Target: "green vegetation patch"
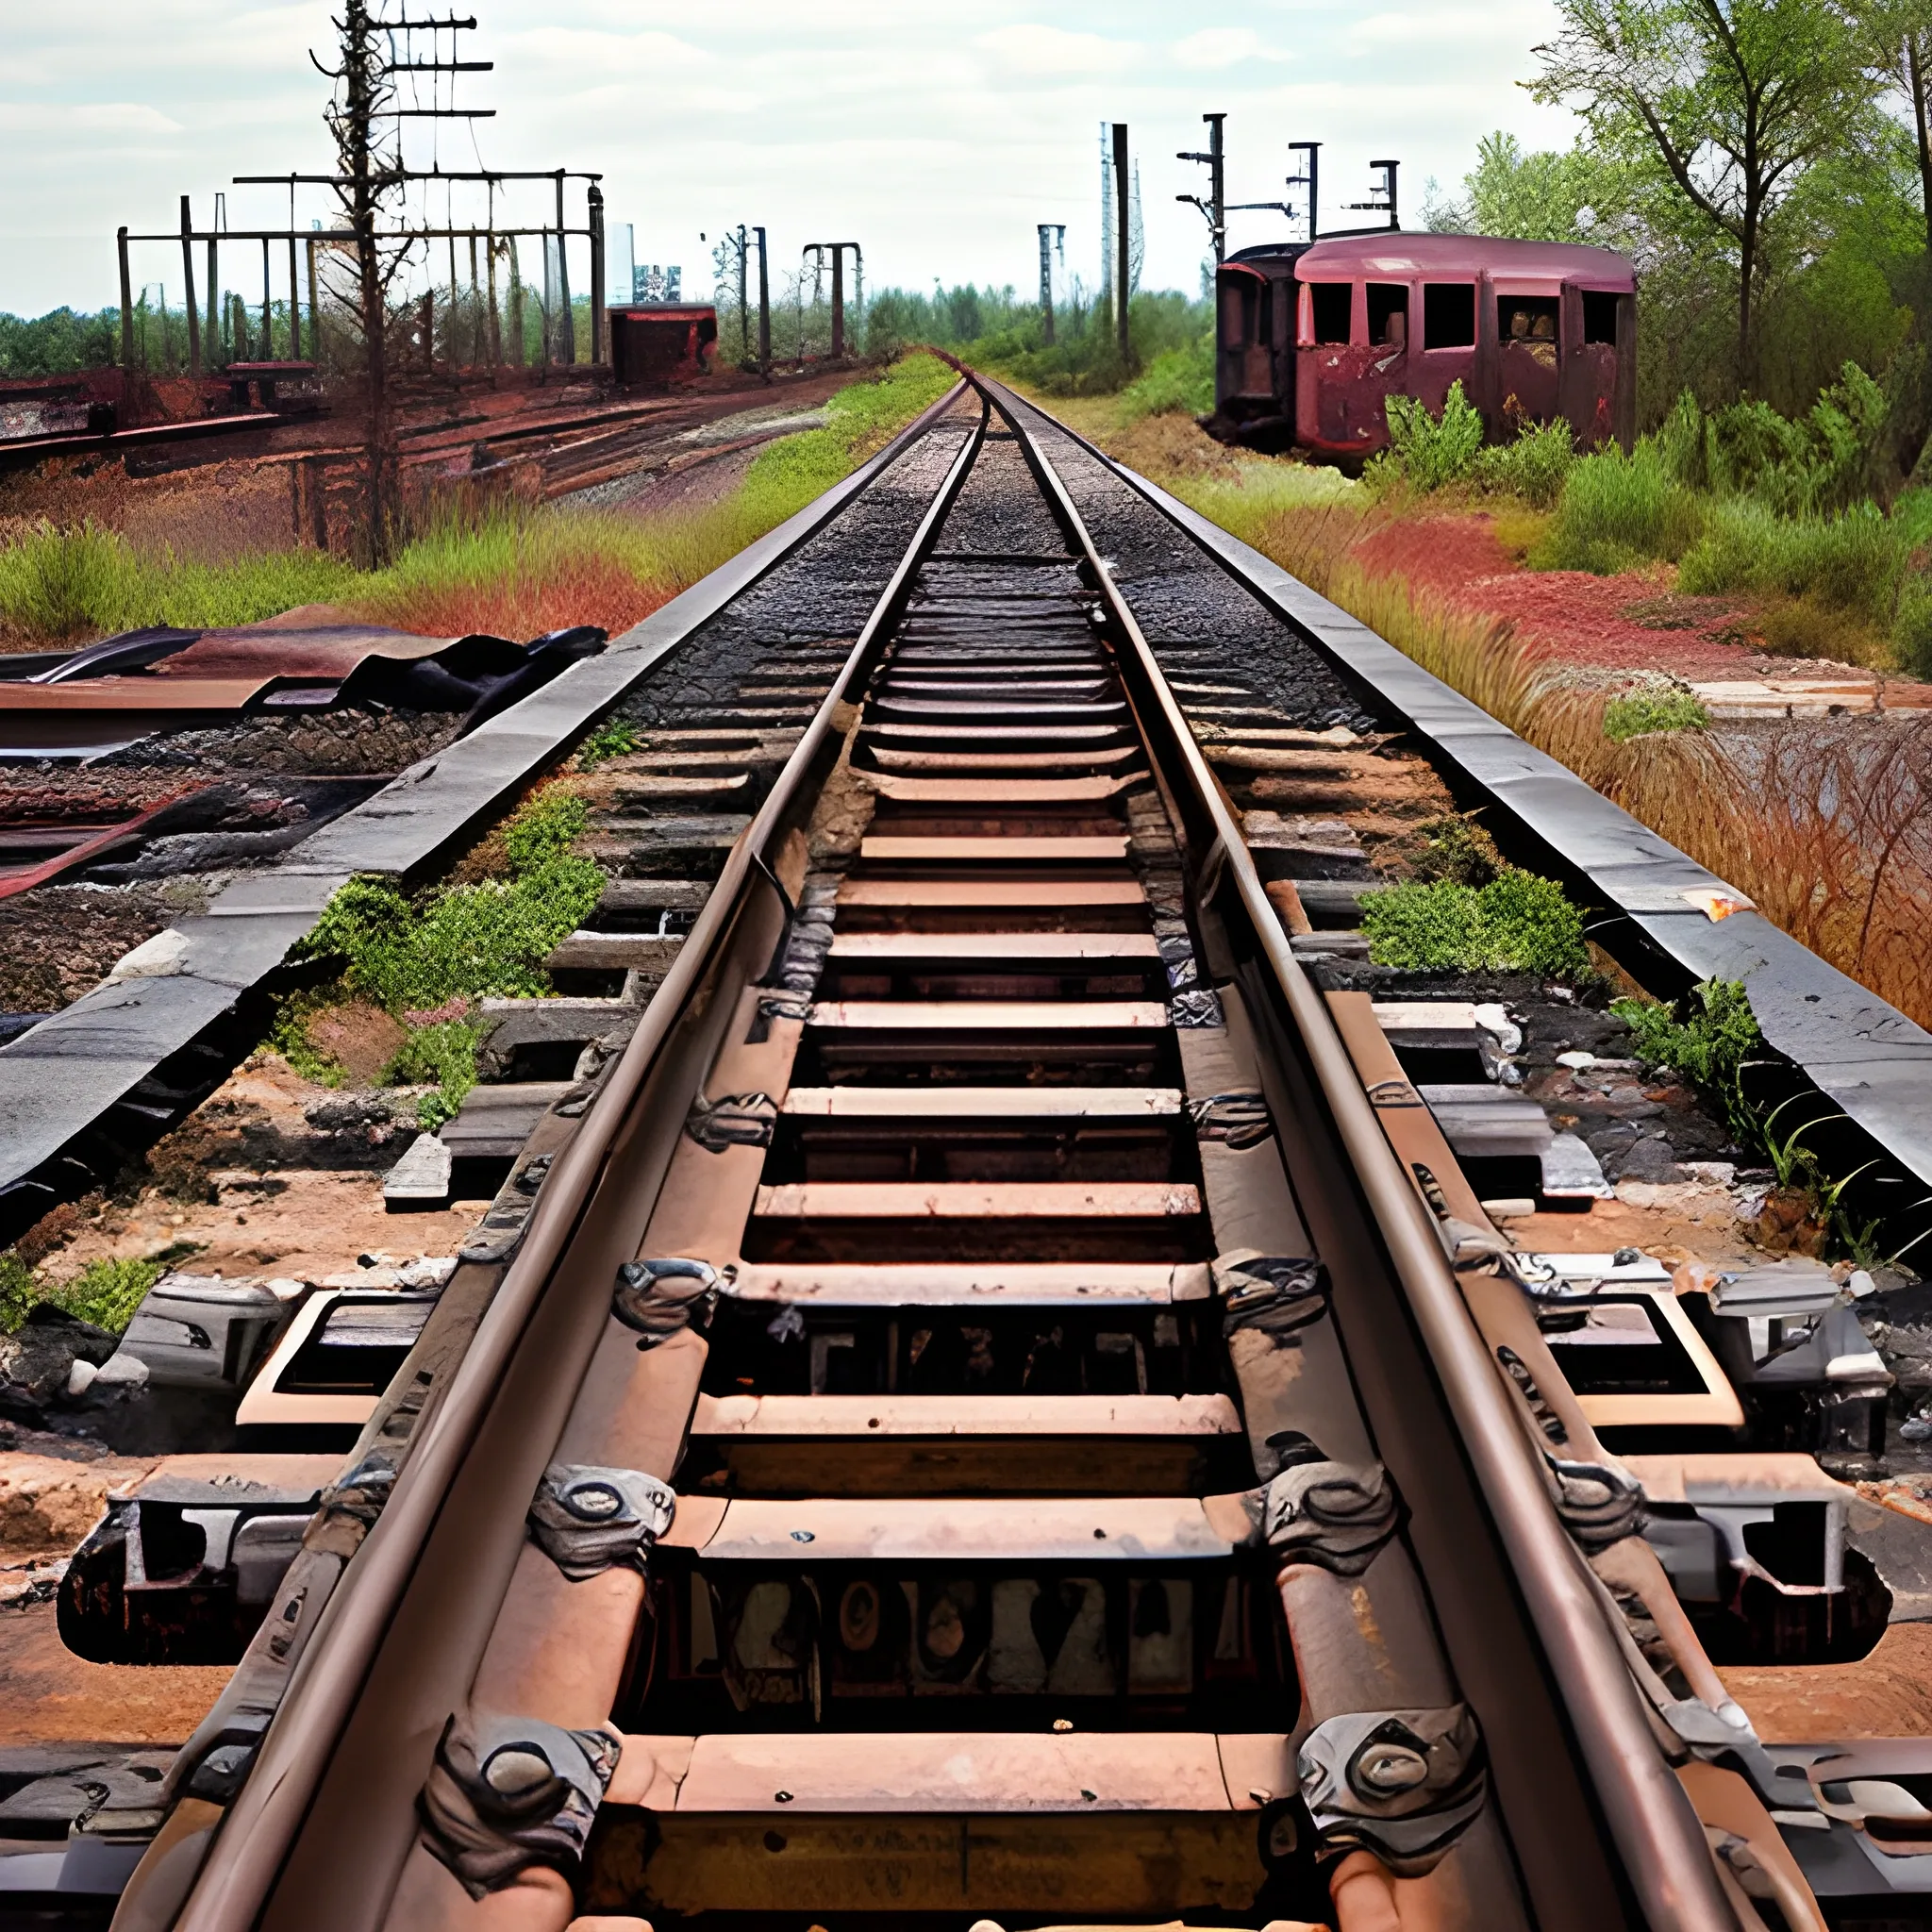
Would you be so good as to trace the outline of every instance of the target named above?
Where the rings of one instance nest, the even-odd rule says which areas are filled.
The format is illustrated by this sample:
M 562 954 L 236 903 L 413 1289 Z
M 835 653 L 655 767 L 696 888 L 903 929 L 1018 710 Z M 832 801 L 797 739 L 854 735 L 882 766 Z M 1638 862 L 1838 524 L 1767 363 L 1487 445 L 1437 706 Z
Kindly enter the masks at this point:
M 1733 1133 L 1744 1145 L 1761 1145 L 1761 1125 L 1742 1096 L 1740 1081 L 1743 1067 L 1762 1052 L 1763 1041 L 1742 983 L 1712 980 L 1699 983 L 1682 1004 L 1683 1019 L 1673 1007 L 1635 998 L 1614 1000 L 1610 1009 L 1630 1027 L 1636 1057 L 1646 1066 L 1674 1071 L 1723 1109 Z
M 1590 970 L 1581 915 L 1556 882 L 1511 867 L 1478 888 L 1448 880 L 1400 885 L 1365 898 L 1361 922 L 1374 964 L 1413 970 L 1524 971 L 1557 978 L 1581 976 Z
M 89 1264 L 71 1281 L 57 1284 L 33 1269 L 12 1249 L 0 1254 L 0 1332 L 16 1333 L 35 1305 L 49 1304 L 78 1319 L 117 1335 L 125 1330 L 149 1289 L 164 1271 L 164 1264 L 157 1260 L 100 1258 Z
M 605 875 L 592 861 L 572 856 L 570 847 L 589 824 L 583 800 L 554 787 L 525 803 L 501 830 L 508 877 L 445 887 L 412 897 L 386 879 L 360 877 L 337 890 L 298 956 L 341 962 L 334 997 L 363 996 L 405 1023 L 413 1015 L 438 1017 L 415 1026 L 386 1075 L 392 1085 L 437 1081 L 440 1093 L 425 1101 L 418 1114 L 429 1127 L 453 1114 L 475 1079 L 476 1028 L 447 1015 L 455 1003 L 491 995 L 541 996 L 552 991 L 542 962 L 558 942 L 584 923 L 602 894 Z M 300 1029 L 304 1018 L 291 1004 L 273 1042 L 287 1053 L 280 1033 Z
M 614 719 L 604 722 L 587 739 L 579 750 L 578 769 L 588 772 L 608 759 L 628 755 L 637 749 L 639 739 L 637 728 L 629 720 Z
M 1606 707 L 1604 720 L 1605 736 L 1617 742 L 1648 733 L 1707 729 L 1711 722 L 1707 709 L 1692 692 L 1674 689 L 1666 691 L 1647 691 L 1626 693 L 1610 699 Z

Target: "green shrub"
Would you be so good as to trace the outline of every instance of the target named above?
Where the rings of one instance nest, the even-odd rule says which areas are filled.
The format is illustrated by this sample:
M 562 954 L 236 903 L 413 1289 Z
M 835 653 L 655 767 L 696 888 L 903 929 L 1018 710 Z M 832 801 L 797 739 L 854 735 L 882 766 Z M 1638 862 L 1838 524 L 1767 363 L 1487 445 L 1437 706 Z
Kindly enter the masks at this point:
M 1612 698 L 1606 707 L 1604 721 L 1605 737 L 1617 741 L 1654 732 L 1708 729 L 1711 721 L 1707 709 L 1690 691 L 1674 690 L 1636 691 Z
M 1705 595 L 1741 591 L 1761 595 L 1815 596 L 1827 605 L 1862 613 L 1884 625 L 1891 620 L 1906 562 L 1903 534 L 1868 502 L 1832 518 L 1786 518 L 1754 499 L 1739 497 L 1710 504 L 1703 536 L 1684 557 L 1676 587 L 1687 595 Z
M 1724 1109 L 1735 1136 L 1747 1144 L 1757 1144 L 1759 1137 L 1756 1116 L 1743 1100 L 1740 1083 L 1743 1067 L 1762 1050 L 1761 1035 L 1741 982 L 1701 981 L 1683 1004 L 1686 1016 L 1681 1022 L 1672 1007 L 1632 998 L 1612 1001 L 1611 1010 L 1630 1026 L 1636 1056 L 1645 1066 L 1674 1070 Z
M 33 1307 L 43 1302 L 116 1335 L 125 1330 L 150 1288 L 164 1271 L 164 1263 L 158 1260 L 100 1258 L 87 1265 L 76 1277 L 66 1283 L 54 1283 L 37 1273 L 12 1249 L 0 1254 L 0 1332 L 17 1332 Z
M 1914 676 L 1932 679 L 1932 578 L 1923 572 L 1912 572 L 1902 582 L 1890 634 L 1892 644 L 1902 668 Z
M 1522 497 L 1538 508 L 1548 508 L 1557 502 L 1575 459 L 1573 429 L 1566 419 L 1558 419 L 1543 425 L 1524 419 L 1513 442 L 1482 448 L 1474 458 L 1474 479 L 1486 491 Z
M 1432 417 L 1425 406 L 1414 398 L 1391 393 L 1384 400 L 1390 433 L 1390 449 L 1374 467 L 1377 479 L 1401 478 L 1419 493 L 1429 493 L 1470 476 L 1482 445 L 1484 431 L 1481 415 L 1467 400 L 1459 379 L 1452 383 L 1440 417 Z
M 568 856 L 568 847 L 588 820 L 584 803 L 568 792 L 552 789 L 520 808 L 503 830 L 513 875 L 509 880 L 449 887 L 413 900 L 387 880 L 363 877 L 339 889 L 299 950 L 303 957 L 342 959 L 346 990 L 365 995 L 393 1014 L 432 1009 L 458 996 L 540 995 L 550 991 L 542 962 L 558 942 L 581 924 L 603 892 L 603 874 L 595 863 Z
M 1417 970 L 1524 971 L 1553 977 L 1578 976 L 1589 969 L 1581 916 L 1556 882 L 1511 867 L 1479 889 L 1448 881 L 1400 885 L 1368 898 L 1363 908 L 1362 929 L 1370 941 L 1370 957 L 1375 964 Z
M 1123 391 L 1119 409 L 1119 419 L 1124 425 L 1150 415 L 1176 413 L 1197 416 L 1210 412 L 1215 406 L 1214 337 L 1208 333 L 1187 347 L 1165 351 L 1154 358 L 1144 374 Z
M 481 1028 L 460 1021 L 440 1023 L 414 1030 L 384 1075 L 386 1085 L 434 1084 L 438 1091 L 421 1097 L 417 1104 L 417 1122 L 424 1131 L 432 1132 L 456 1114 L 477 1079 L 476 1055 L 481 1037 Z
M 1694 491 L 1675 477 L 1656 444 L 1644 441 L 1630 457 L 1611 448 L 1575 458 L 1567 474 L 1548 531 L 1531 559 L 1532 567 L 1610 575 L 1659 558 L 1676 560 L 1698 540 L 1704 510 Z
M 635 725 L 627 720 L 614 719 L 602 724 L 585 741 L 579 752 L 578 768 L 588 772 L 603 761 L 628 755 L 637 749 L 639 735 Z

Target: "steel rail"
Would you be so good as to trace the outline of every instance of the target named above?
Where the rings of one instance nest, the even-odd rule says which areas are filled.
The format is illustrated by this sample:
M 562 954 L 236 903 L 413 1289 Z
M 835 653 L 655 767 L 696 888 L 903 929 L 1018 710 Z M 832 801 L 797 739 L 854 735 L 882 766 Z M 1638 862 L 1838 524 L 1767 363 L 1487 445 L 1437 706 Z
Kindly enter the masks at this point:
M 1028 451 L 1041 479 L 1076 537 L 1104 603 L 1129 645 L 1215 838 L 1214 850 L 1264 951 L 1428 1350 L 1545 1652 L 1553 1689 L 1566 1709 L 1632 1890 L 1654 1932 L 1735 1932 L 1736 1918 L 1722 1893 L 1702 1824 L 1665 1759 L 1580 1553 L 1564 1529 L 1421 1200 L 1378 1124 L 1321 995 L 1294 956 L 1236 823 L 1137 621 L 1103 562 L 1076 505 L 1024 419 L 1036 413 L 1003 385 L 974 376 Z
M 259 1923 L 294 1924 L 307 1918 L 311 1901 L 279 1899 L 276 1890 L 358 1711 L 364 1708 L 386 1652 L 393 1660 L 397 1632 L 458 1483 L 486 1433 L 514 1436 L 530 1469 L 521 1494 L 533 1490 L 584 1370 L 595 1327 L 575 1357 L 549 1364 L 546 1414 L 505 1413 L 504 1391 L 546 1302 L 586 1283 L 557 1280 L 584 1233 L 595 1200 L 637 1139 L 636 1104 L 706 992 L 759 884 L 774 888 L 768 858 L 804 803 L 804 788 L 835 728 L 835 713 L 869 674 L 880 634 L 901 607 L 911 578 L 972 466 L 987 420 L 982 417 L 962 446 L 835 681 L 753 822 L 730 850 L 717 884 L 615 1070 L 541 1190 L 522 1244 L 445 1395 L 425 1412 L 391 1499 L 335 1591 L 300 1660 L 251 1774 L 226 1813 L 176 1923 L 183 1932 L 240 1932 Z M 413 1736 L 403 1778 L 413 1793 L 425 1773 L 436 1730 Z M 575 1295 L 601 1322 L 608 1302 L 608 1270 Z M 472 1570 L 473 1597 L 500 1602 L 510 1565 L 498 1563 L 491 1589 Z M 966 390 L 961 383 L 928 415 L 930 430 Z M 476 1661 L 470 1656 L 452 1701 L 461 1701 Z M 708 1010 L 721 1022 L 731 1003 L 712 997 Z M 634 1215 L 649 1210 L 638 1190 L 625 1202 Z M 422 1658 L 412 1657 L 404 1674 L 421 1677 Z M 680 1104 L 673 1121 L 672 1147 L 685 1113 Z M 490 1628 L 472 1612 L 470 1633 Z

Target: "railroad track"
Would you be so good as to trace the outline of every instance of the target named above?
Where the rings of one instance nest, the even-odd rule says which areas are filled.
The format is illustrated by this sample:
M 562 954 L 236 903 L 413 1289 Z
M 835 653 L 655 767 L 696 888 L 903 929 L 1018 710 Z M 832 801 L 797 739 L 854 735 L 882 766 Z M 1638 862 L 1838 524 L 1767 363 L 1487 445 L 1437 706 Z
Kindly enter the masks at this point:
M 1296 896 L 1263 885 L 1227 797 L 1062 475 L 1069 445 L 997 385 L 980 384 L 937 424 L 958 446 L 914 536 L 836 673 L 736 722 L 737 745 L 665 737 L 642 756 L 767 790 L 658 964 L 664 979 L 581 1121 L 556 1136 L 460 1366 L 389 1399 L 409 1420 L 328 1492 L 227 1694 L 157 1792 L 89 1823 L 109 1849 L 147 1846 L 114 1921 L 122 1928 L 565 1927 L 575 1920 L 780 1927 L 1330 1924 L 1349 1932 L 1424 1927 L 1794 1927 L 1824 1924 L 1770 1814 L 1818 1809 L 1803 1773 L 1781 1776 L 1715 1675 L 1639 1526 L 1641 1491 L 1595 1438 L 1494 1227 L 1357 994 L 1320 992 L 1296 959 Z M 608 897 L 645 916 L 676 908 L 646 879 Z M 625 777 L 661 804 L 682 801 L 670 769 Z M 621 964 L 585 935 L 577 964 Z

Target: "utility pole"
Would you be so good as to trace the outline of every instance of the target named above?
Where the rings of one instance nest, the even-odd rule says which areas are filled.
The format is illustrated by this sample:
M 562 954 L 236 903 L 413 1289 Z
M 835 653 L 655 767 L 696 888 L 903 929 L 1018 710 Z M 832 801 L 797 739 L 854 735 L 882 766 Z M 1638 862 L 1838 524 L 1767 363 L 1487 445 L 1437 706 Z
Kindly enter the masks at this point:
M 1319 181 L 1319 153 L 1323 144 L 1319 142 L 1300 141 L 1288 142 L 1291 152 L 1302 152 L 1305 157 L 1303 173 L 1287 176 L 1285 186 L 1291 190 L 1302 186 L 1307 192 L 1307 240 L 1311 245 L 1320 239 L 1318 223 Z
M 1397 193 L 1397 174 L 1400 163 L 1395 158 L 1372 159 L 1370 166 L 1382 172 L 1383 179 L 1380 190 L 1371 189 L 1371 199 L 1362 203 L 1345 205 L 1352 210 L 1386 213 L 1388 217 L 1387 227 L 1391 232 L 1399 230 Z M 1386 198 L 1375 199 L 1377 193 Z
M 802 259 L 808 256 L 815 258 L 813 265 L 815 279 L 823 269 L 824 256 L 828 251 L 831 257 L 832 306 L 830 356 L 835 360 L 843 358 L 845 344 L 844 317 L 843 250 L 850 249 L 854 254 L 857 274 L 862 277 L 862 252 L 858 242 L 808 243 L 802 252 Z
M 1039 243 L 1040 287 L 1043 343 L 1050 346 L 1056 341 L 1053 296 L 1053 263 L 1057 248 L 1063 261 L 1065 225 L 1037 224 Z
M 1207 152 L 1177 151 L 1176 158 L 1209 166 L 1209 194 L 1205 201 L 1198 195 L 1180 193 L 1175 200 L 1195 206 L 1207 218 L 1210 232 L 1213 258 L 1217 268 L 1225 257 L 1225 233 L 1224 125 L 1227 115 L 1217 111 L 1202 115 L 1210 131 Z
M 190 196 L 183 194 L 180 199 L 183 270 L 186 292 L 184 304 L 188 336 L 190 375 L 198 378 L 203 374 L 192 255 Z
M 737 240 L 738 268 L 738 291 L 741 321 L 741 364 L 750 360 L 750 324 L 747 285 L 748 264 L 748 246 L 747 230 L 744 225 L 740 225 Z
M 1117 234 L 1115 289 L 1115 314 L 1118 354 L 1124 371 L 1130 369 L 1129 306 L 1131 269 L 1131 192 L 1128 156 L 1128 131 L 1126 124 L 1113 123 L 1112 127 L 1113 161 L 1113 182 L 1116 202 Z
M 759 318 L 758 323 L 758 365 L 761 377 L 769 383 L 771 376 L 771 331 L 767 237 L 765 226 L 755 227 L 759 256 L 758 287 Z

